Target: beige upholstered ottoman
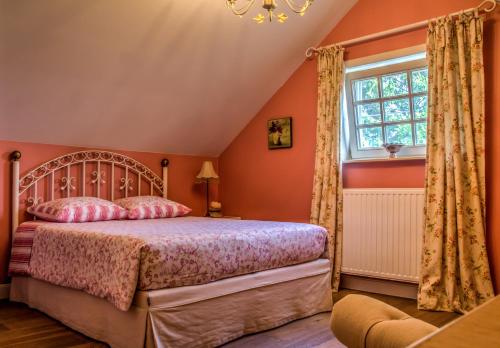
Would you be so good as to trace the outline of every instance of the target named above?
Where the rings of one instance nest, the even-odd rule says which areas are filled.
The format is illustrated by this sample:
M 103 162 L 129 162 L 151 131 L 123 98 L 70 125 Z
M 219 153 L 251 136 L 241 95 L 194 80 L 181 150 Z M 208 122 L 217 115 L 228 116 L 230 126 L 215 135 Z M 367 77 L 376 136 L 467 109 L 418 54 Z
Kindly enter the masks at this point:
M 337 339 L 350 348 L 373 348 L 377 347 L 384 348 L 394 348 L 405 347 L 438 329 L 434 326 L 411 317 L 405 313 L 385 303 L 369 297 L 360 295 L 348 295 L 334 305 L 331 320 L 331 328 Z

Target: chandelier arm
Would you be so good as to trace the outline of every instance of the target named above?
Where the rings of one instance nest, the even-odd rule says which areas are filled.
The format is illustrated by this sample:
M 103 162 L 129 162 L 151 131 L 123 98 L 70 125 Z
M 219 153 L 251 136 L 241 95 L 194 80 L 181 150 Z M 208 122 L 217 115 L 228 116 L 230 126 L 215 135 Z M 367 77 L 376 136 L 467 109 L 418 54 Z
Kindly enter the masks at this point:
M 252 7 L 256 0 L 248 0 L 248 3 L 240 8 L 237 8 L 235 7 L 237 0 L 232 0 L 234 1 L 228 0 L 226 0 L 226 3 L 235 15 L 241 16 L 246 14 L 250 9 Z
M 284 0 L 290 9 L 294 12 L 299 14 L 303 14 L 309 8 L 312 3 L 312 1 L 310 0 L 305 0 L 304 4 L 301 6 L 297 5 L 293 0 Z

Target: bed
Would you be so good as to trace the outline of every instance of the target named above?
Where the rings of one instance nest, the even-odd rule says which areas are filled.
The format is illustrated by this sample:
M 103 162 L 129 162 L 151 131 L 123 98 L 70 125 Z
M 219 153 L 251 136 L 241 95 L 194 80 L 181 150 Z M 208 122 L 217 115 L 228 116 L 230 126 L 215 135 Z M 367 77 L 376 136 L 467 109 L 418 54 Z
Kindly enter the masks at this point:
M 142 192 L 167 198 L 168 160 L 162 160 L 162 178 L 145 165 L 120 154 L 103 151 L 83 151 L 62 156 L 39 166 L 20 178 L 19 173 L 20 153 L 14 152 L 11 156 L 13 167 L 12 228 L 14 240 L 24 233 L 29 236 L 29 272 L 19 272 L 12 277 L 11 300 L 22 302 L 47 314 L 80 332 L 116 347 L 210 347 L 220 345 L 244 335 L 269 329 L 300 318 L 331 310 L 330 263 L 325 257 L 326 233 L 321 227 L 305 224 L 189 217 L 133 221 L 129 220 L 78 223 L 18 222 L 27 206 L 51 199 L 56 195 L 90 195 L 112 199 Z

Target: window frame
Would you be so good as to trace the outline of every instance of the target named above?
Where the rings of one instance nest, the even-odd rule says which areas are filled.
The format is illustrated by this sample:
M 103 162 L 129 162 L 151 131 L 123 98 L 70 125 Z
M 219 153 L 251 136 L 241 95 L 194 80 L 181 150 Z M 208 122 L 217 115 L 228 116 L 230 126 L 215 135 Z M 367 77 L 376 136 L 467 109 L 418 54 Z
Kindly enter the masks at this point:
M 414 60 L 374 68 L 370 68 L 346 73 L 345 78 L 345 86 L 347 118 L 349 127 L 349 151 L 351 159 L 374 159 L 388 157 L 388 153 L 383 147 L 379 148 L 369 148 L 361 149 L 359 146 L 358 129 L 363 128 L 371 128 L 377 125 L 358 125 L 355 108 L 355 103 L 353 97 L 353 81 L 371 77 L 377 77 L 379 93 L 379 98 L 374 99 L 364 100 L 360 103 L 356 101 L 356 105 L 367 103 L 371 103 L 378 102 L 380 106 L 381 118 L 380 126 L 382 129 L 384 139 L 386 125 L 408 124 L 412 124 L 412 134 L 415 143 L 416 141 L 416 134 L 414 125 L 419 122 L 414 116 L 414 110 L 413 98 L 419 96 L 428 96 L 428 92 L 413 93 L 413 89 L 411 85 L 411 71 L 428 67 L 426 58 Z M 396 74 L 402 72 L 406 72 L 408 77 L 408 85 L 409 89 L 408 94 L 383 98 L 381 81 L 382 75 L 387 75 Z M 410 105 L 410 120 L 390 122 L 385 122 L 384 118 L 385 112 L 383 108 L 384 101 L 401 99 L 408 98 Z M 404 146 L 397 155 L 401 157 L 425 157 L 426 145 L 419 145 Z

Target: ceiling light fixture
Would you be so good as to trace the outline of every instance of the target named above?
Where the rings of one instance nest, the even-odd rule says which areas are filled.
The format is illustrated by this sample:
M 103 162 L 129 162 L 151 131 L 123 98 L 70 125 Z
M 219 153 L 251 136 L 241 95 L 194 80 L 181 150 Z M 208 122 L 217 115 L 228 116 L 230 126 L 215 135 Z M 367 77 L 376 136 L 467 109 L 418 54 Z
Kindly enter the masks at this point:
M 247 13 L 252 7 L 257 0 L 226 0 L 227 5 L 232 11 L 236 15 L 241 17 Z M 276 15 L 274 13 L 278 6 L 275 0 L 262 0 L 262 8 L 267 11 L 267 17 L 271 23 L 275 17 L 279 23 L 283 23 L 289 18 L 286 14 L 282 12 Z M 289 9 L 294 12 L 302 16 L 304 15 L 307 10 L 312 4 L 315 0 L 304 0 L 303 4 L 301 5 L 296 4 L 294 0 L 280 0 L 288 5 Z M 252 19 L 259 24 L 265 22 L 266 16 L 261 13 Z M 243 2 L 247 2 L 244 4 L 238 5 Z

